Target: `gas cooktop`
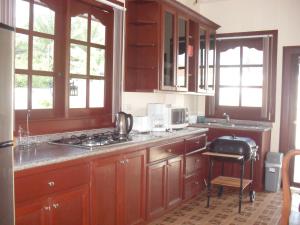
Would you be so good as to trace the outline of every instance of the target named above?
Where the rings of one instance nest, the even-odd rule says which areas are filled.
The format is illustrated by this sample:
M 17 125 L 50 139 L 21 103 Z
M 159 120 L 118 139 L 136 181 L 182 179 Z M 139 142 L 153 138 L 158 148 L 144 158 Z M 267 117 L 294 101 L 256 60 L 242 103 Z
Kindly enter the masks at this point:
M 47 143 L 53 144 L 64 145 L 65 145 L 90 149 L 100 146 L 112 145 L 115 144 L 127 142 L 133 140 L 128 136 L 124 137 L 115 132 L 108 131 L 106 132 L 101 133 L 97 133 L 90 135 L 85 134 L 77 135 L 72 135 L 71 137 L 65 138 L 64 137 L 60 139 L 54 140 Z

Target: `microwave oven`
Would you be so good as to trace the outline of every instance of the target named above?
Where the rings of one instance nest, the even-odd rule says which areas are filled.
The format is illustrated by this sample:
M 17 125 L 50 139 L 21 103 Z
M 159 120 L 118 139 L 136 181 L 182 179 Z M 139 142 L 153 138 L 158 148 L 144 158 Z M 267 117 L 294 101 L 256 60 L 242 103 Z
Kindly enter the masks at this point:
M 149 103 L 148 106 L 148 115 L 150 122 L 151 131 L 163 131 L 175 129 L 182 129 L 188 126 L 188 109 L 186 108 L 175 108 L 171 107 L 171 105 L 159 103 Z
M 186 108 L 174 108 L 170 107 L 168 111 L 169 111 L 168 116 L 169 120 L 168 125 L 169 123 L 169 129 L 182 129 L 188 126 L 189 123 L 188 118 L 189 117 L 188 113 L 188 109 Z

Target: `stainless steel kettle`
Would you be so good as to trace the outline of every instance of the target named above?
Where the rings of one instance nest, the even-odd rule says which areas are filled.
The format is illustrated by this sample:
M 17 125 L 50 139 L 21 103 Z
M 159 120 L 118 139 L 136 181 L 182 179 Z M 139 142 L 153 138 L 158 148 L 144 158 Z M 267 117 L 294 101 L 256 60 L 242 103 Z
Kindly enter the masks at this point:
M 115 124 L 116 130 L 119 134 L 121 139 L 126 139 L 129 133 L 132 129 L 133 125 L 133 118 L 131 114 L 128 114 L 124 112 L 118 112 L 115 116 Z

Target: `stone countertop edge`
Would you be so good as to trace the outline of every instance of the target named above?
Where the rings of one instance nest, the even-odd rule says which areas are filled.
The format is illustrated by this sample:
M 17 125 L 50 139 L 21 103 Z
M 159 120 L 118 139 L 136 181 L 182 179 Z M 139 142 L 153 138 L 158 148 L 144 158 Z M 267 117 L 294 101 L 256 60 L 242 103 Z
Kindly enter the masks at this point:
M 198 133 L 207 132 L 209 128 L 189 127 L 188 130 L 165 133 L 162 135 L 158 135 L 158 136 L 150 134 L 146 134 L 141 135 L 143 138 L 140 137 L 140 140 L 134 136 L 132 141 L 120 144 L 113 145 L 109 146 L 102 146 L 98 148 L 91 150 L 85 149 L 81 149 L 78 147 L 72 147 L 75 149 L 74 154 L 69 154 L 63 155 L 63 152 L 60 156 L 46 157 L 42 159 L 33 159 L 29 162 L 23 163 L 18 163 L 16 166 L 16 155 L 15 158 L 14 172 L 33 168 L 43 166 L 64 162 L 92 156 L 100 155 L 106 153 L 115 152 L 131 147 L 135 147 L 144 144 L 150 144 L 156 142 L 162 141 L 175 138 L 182 137 Z M 48 150 L 44 148 L 40 149 L 37 148 L 36 151 L 51 151 L 51 149 Z M 60 145 L 51 145 L 58 148 L 63 147 Z M 21 150 L 26 153 L 27 150 Z
M 222 129 L 237 130 L 254 131 L 262 132 L 266 131 L 271 130 L 271 127 L 257 126 L 245 126 L 247 125 L 239 126 L 229 126 L 223 125 L 225 126 L 211 124 L 203 123 L 197 123 L 195 124 L 190 124 L 190 127 L 205 128 L 213 128 Z

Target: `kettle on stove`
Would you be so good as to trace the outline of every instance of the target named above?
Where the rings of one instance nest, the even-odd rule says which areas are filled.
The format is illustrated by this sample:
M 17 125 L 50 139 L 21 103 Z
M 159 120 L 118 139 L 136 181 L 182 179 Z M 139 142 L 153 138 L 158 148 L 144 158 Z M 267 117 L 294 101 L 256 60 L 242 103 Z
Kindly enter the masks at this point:
M 128 114 L 124 112 L 118 112 L 115 116 L 115 124 L 116 130 L 120 136 L 120 139 L 127 139 L 127 137 L 129 133 L 132 129 L 133 125 L 133 118 L 131 114 Z

